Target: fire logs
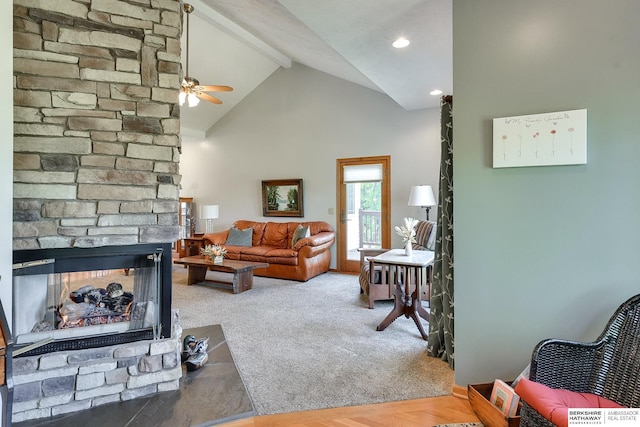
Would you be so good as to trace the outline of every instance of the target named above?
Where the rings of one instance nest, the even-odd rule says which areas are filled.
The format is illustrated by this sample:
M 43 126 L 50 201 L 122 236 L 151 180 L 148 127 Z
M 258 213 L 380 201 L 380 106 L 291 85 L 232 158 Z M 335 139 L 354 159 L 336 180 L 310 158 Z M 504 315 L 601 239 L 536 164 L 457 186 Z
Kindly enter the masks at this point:
M 58 325 L 58 329 L 79 327 L 129 321 L 131 314 L 131 308 L 133 301 L 133 293 L 124 291 L 120 283 L 112 282 L 107 285 L 106 289 L 100 288 L 96 288 L 90 285 L 84 286 L 74 291 L 70 292 L 68 301 L 64 301 L 57 311 L 61 320 Z

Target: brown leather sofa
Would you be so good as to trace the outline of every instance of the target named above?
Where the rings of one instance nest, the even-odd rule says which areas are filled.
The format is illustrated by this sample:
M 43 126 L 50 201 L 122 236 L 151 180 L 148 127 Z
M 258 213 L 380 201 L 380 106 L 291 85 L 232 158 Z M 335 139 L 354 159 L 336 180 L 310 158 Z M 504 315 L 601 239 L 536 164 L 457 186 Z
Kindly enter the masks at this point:
M 259 222 L 244 220 L 238 220 L 232 225 L 239 230 L 253 229 L 252 233 L 251 246 L 237 246 L 225 244 L 229 235 L 229 230 L 203 235 L 205 245 L 216 244 L 224 246 L 227 250 L 226 259 L 262 262 L 268 262 L 270 267 L 254 270 L 254 275 L 302 281 L 306 281 L 329 270 L 331 258 L 330 248 L 335 240 L 335 232 L 331 225 L 323 221 L 301 222 Z M 298 226 L 308 226 L 310 235 L 300 239 L 292 248 L 292 240 L 294 232 Z

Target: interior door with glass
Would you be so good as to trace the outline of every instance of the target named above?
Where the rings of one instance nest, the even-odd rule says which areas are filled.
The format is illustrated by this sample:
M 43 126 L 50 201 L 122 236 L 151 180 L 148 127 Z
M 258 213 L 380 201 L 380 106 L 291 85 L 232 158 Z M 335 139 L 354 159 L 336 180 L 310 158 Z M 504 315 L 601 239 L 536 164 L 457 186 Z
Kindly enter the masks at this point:
M 359 272 L 360 266 L 360 257 L 359 248 L 388 248 L 390 244 L 390 156 L 385 156 L 342 159 L 337 160 L 338 229 L 337 240 L 337 270 L 343 272 Z

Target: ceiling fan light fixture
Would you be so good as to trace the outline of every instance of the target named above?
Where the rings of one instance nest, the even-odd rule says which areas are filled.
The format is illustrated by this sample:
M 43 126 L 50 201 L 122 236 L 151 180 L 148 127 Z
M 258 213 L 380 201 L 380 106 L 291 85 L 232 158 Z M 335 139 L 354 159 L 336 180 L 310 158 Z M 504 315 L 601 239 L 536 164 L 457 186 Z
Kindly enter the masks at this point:
M 183 80 L 183 86 L 189 86 L 191 87 L 200 86 L 200 84 L 199 80 L 188 76 L 185 76 Z
M 198 105 L 200 101 L 198 97 L 193 93 L 190 93 L 187 97 L 189 107 L 194 107 Z
M 183 106 L 186 101 L 189 107 L 194 107 L 198 105 L 201 98 L 216 104 L 222 104 L 221 100 L 204 92 L 213 91 L 231 91 L 234 89 L 230 86 L 210 85 L 201 85 L 198 79 L 189 76 L 189 16 L 194 10 L 193 6 L 187 3 L 183 3 L 183 10 L 186 14 L 186 68 L 185 76 L 182 81 L 179 96 L 179 105 Z

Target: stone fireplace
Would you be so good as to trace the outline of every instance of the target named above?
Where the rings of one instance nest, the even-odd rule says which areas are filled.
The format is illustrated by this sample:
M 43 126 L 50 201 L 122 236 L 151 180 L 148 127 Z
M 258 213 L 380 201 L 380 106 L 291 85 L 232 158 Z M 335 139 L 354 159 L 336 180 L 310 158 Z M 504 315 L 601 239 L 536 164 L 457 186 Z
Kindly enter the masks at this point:
M 56 259 L 52 278 L 32 280 L 25 275 L 18 281 L 46 293 L 32 296 L 52 313 L 23 313 L 21 330 L 42 314 L 44 324 L 60 314 L 61 309 L 78 310 L 67 301 L 79 290 L 71 287 L 52 302 L 45 283 L 69 272 L 113 270 L 144 274 L 148 265 L 133 261 L 133 252 L 164 259 L 161 276 L 169 270 L 169 279 L 156 277 L 157 299 L 143 299 L 142 304 L 157 305 L 136 328 L 129 327 L 135 312 L 127 312 L 124 305 L 114 306 L 113 296 L 104 289 L 88 284 L 105 299 L 90 309 L 83 293 L 84 317 L 80 320 L 52 320 L 54 332 L 37 335 L 24 332 L 16 348 L 35 346 L 14 358 L 14 421 L 48 416 L 176 388 L 181 372 L 179 360 L 179 337 L 171 327 L 170 243 L 177 240 L 180 138 L 178 91 L 180 87 L 182 12 L 180 0 L 68 0 L 60 2 L 35 2 L 28 0 L 14 0 L 14 134 L 13 235 L 14 263 Z M 27 294 L 23 288 L 16 292 L 14 284 L 13 302 L 23 304 Z M 135 291 L 123 289 L 116 297 L 136 299 Z M 110 258 L 104 265 L 87 268 L 87 262 Z M 83 328 L 58 328 L 62 326 L 83 324 Z

